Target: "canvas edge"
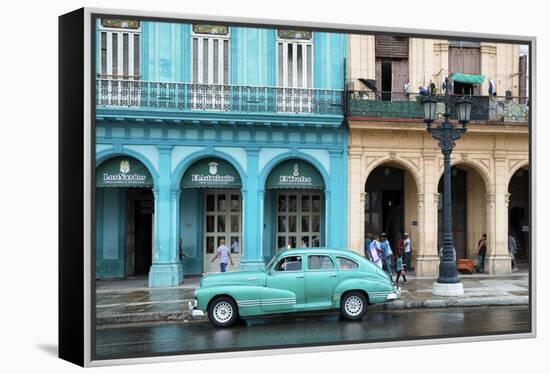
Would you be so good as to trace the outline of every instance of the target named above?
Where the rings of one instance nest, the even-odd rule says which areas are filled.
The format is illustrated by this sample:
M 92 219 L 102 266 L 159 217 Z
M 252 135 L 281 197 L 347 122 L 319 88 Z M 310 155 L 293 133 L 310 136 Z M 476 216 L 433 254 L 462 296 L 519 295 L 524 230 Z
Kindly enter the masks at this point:
M 536 185 L 535 181 L 536 169 L 536 145 L 534 141 L 536 132 L 536 36 L 507 35 L 394 27 L 370 26 L 364 25 L 271 19 L 220 16 L 164 12 L 85 7 L 84 34 L 84 57 L 86 62 L 84 68 L 84 150 L 84 241 L 83 245 L 84 255 L 84 361 L 86 367 L 96 367 L 145 363 L 173 362 L 205 359 L 268 356 L 276 355 L 342 351 L 351 350 L 461 343 L 536 338 L 536 247 Z M 450 37 L 471 38 L 520 43 L 530 43 L 530 97 L 531 109 L 529 138 L 530 142 L 531 198 L 531 260 L 530 279 L 531 333 L 482 336 L 442 338 L 385 342 L 362 343 L 309 347 L 287 348 L 277 348 L 228 352 L 193 354 L 101 360 L 91 360 L 91 307 L 91 286 L 93 281 L 91 271 L 91 229 L 92 207 L 91 200 L 92 166 L 91 97 L 91 67 L 89 63 L 91 55 L 91 14 L 111 14 L 140 17 L 206 21 L 271 26 L 293 26 L 349 32 L 412 34 L 421 37 Z

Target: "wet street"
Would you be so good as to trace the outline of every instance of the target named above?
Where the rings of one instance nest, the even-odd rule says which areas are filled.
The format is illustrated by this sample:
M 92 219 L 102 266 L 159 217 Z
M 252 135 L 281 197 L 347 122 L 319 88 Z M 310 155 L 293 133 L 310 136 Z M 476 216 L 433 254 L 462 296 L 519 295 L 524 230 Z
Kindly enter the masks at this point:
M 398 339 L 430 338 L 435 337 L 529 332 L 529 309 L 526 305 L 513 307 L 499 307 L 401 310 L 397 311 L 369 311 L 362 321 L 352 322 L 340 320 L 337 314 L 312 315 L 249 319 L 229 329 L 219 329 L 206 322 L 181 322 L 101 328 L 96 331 L 96 359 L 132 357 L 184 352 L 195 353 L 217 350 L 221 351 L 241 348 L 256 349 L 266 345 L 277 346 L 360 342 L 375 342 Z

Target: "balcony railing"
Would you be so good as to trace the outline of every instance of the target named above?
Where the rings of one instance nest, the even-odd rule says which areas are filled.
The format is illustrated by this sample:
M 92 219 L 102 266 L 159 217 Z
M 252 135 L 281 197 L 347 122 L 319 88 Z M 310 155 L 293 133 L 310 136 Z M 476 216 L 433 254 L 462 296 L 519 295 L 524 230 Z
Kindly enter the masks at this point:
M 420 103 L 425 96 L 424 94 L 413 93 L 407 94 L 401 93 L 354 91 L 348 93 L 348 112 L 350 116 L 382 117 L 391 118 L 411 118 L 422 119 L 423 115 Z M 473 102 L 471 116 L 473 121 L 491 121 L 506 122 L 527 123 L 529 114 L 528 99 L 524 97 L 467 96 Z M 438 117 L 442 119 L 445 108 L 443 95 L 437 95 L 433 97 L 438 101 L 437 110 Z M 451 119 L 456 119 L 455 101 L 462 97 L 461 95 L 450 95 Z
M 343 115 L 343 90 L 247 86 L 161 82 L 102 79 L 96 79 L 96 105 L 101 108 L 182 111 L 211 111 L 228 112 L 306 114 Z

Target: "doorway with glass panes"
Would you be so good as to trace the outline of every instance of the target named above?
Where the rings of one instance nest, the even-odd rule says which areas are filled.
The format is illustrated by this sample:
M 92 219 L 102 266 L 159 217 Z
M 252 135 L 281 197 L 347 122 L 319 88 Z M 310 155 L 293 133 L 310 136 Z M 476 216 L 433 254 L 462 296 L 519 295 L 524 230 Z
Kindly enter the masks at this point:
M 320 247 L 322 240 L 321 235 L 322 191 L 318 190 L 280 190 L 276 192 L 276 213 L 277 217 L 276 240 L 275 247 L 277 251 L 287 248 L 310 247 Z
M 242 202 L 240 190 L 228 189 L 213 190 L 209 189 L 204 190 L 204 230 L 203 234 L 204 262 L 203 268 L 205 272 L 219 272 L 219 261 L 211 262 L 223 240 L 230 251 L 235 270 L 239 267 L 242 251 Z

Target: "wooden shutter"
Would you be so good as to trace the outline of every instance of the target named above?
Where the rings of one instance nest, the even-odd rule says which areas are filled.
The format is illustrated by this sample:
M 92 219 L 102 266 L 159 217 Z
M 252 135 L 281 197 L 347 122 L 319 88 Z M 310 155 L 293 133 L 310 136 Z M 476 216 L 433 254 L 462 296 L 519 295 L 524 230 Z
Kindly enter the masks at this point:
M 449 69 L 450 73 L 480 74 L 480 48 L 471 48 L 449 47 Z
M 408 58 L 409 45 L 409 41 L 407 37 L 400 37 L 380 35 L 375 37 L 375 53 L 376 57 L 381 58 Z

